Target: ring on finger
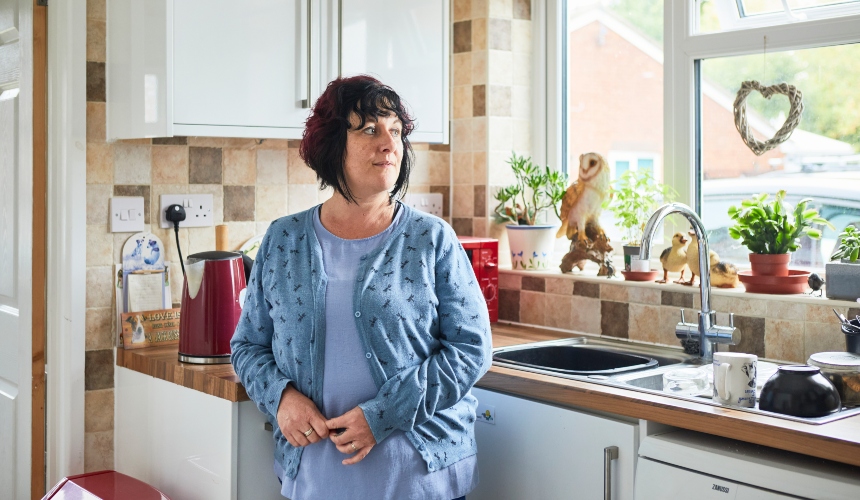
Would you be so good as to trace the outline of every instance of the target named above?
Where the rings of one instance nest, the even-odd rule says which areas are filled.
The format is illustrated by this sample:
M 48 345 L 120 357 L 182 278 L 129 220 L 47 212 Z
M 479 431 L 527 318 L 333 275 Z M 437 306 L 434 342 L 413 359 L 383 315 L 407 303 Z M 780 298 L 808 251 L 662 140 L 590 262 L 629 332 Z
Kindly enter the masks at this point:
M 355 445 L 354 441 L 350 443 L 352 448 L 353 452 L 357 452 L 357 449 Z
M 315 431 L 313 430 L 315 429 L 311 428 L 309 429 L 302 434 L 306 437 L 307 437 L 311 436 L 309 435 Z

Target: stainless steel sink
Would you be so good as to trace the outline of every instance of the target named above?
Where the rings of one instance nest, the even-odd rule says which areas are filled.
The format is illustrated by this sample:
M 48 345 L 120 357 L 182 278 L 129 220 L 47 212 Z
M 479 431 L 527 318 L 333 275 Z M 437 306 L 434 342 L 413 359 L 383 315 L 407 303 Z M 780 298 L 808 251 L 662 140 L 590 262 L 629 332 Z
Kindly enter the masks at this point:
M 677 349 L 586 337 L 565 339 L 527 344 L 494 349 L 492 364 L 531 372 L 618 387 L 716 406 L 722 406 L 711 400 L 711 387 L 696 395 L 682 395 L 663 391 L 663 373 L 677 369 L 703 366 L 699 357 L 688 355 Z M 860 407 L 846 408 L 839 412 L 825 417 L 805 418 L 763 411 L 757 407 L 751 408 L 732 407 L 732 409 L 810 424 L 821 424 L 860 414 Z

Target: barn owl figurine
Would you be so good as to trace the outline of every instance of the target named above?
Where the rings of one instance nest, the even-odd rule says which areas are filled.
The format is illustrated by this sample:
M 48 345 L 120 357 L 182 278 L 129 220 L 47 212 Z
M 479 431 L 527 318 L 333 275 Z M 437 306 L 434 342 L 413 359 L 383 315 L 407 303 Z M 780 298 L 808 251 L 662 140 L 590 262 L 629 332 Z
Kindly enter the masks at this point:
M 586 238 L 585 229 L 587 224 L 591 223 L 599 227 L 598 218 L 602 209 L 602 205 L 610 190 L 610 173 L 608 164 L 602 156 L 593 152 L 580 155 L 579 160 L 580 161 L 578 179 L 571 184 L 563 198 L 560 212 L 562 225 L 555 236 L 559 238 L 565 235 L 572 240 L 576 237 L 578 242 L 583 242 Z

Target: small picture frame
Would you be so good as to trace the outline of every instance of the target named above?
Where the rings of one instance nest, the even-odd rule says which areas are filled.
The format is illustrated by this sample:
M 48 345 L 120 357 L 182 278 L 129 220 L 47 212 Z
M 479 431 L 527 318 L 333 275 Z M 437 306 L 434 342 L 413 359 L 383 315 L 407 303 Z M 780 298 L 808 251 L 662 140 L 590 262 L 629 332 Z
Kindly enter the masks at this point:
M 181 313 L 179 308 L 157 310 L 125 313 L 121 314 L 121 346 L 126 349 L 136 349 L 164 345 L 179 344 L 179 329 Z

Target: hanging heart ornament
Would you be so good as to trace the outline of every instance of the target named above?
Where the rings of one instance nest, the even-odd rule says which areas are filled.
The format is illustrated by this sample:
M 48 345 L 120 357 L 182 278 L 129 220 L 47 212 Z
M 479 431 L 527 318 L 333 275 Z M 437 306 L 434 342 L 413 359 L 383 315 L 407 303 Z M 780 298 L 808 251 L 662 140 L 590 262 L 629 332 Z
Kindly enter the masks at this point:
M 760 155 L 774 148 L 788 139 L 800 122 L 803 109 L 802 98 L 802 92 L 792 85 L 782 83 L 765 87 L 757 81 L 744 81 L 737 94 L 733 107 L 735 125 L 744 142 L 756 155 Z M 749 128 L 746 113 L 746 99 L 752 91 L 759 91 L 763 97 L 769 99 L 773 94 L 784 95 L 788 98 L 790 105 L 790 111 L 783 125 L 772 138 L 764 142 L 758 141 L 753 135 Z

